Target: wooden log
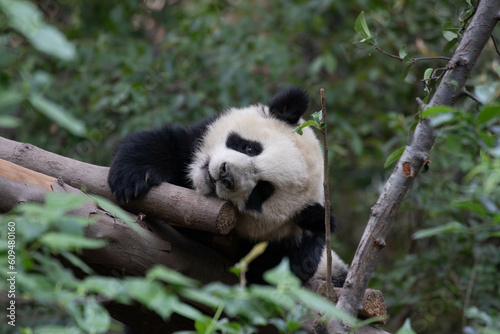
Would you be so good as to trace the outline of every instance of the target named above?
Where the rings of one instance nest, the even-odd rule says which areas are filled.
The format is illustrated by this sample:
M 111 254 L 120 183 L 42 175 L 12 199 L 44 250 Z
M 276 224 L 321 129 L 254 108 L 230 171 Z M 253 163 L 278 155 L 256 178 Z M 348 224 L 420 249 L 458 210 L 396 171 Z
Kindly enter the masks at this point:
M 192 190 L 166 183 L 164 183 L 157 187 L 153 187 L 149 193 L 142 199 L 133 200 L 124 207 L 131 212 L 140 213 L 163 220 L 171 224 L 218 234 L 228 234 L 234 226 L 237 219 L 237 212 L 233 205 L 228 202 L 215 198 L 209 198 L 201 195 Z M 58 155 L 41 149 L 30 144 L 20 143 L 0 137 L 0 158 L 40 173 L 60 179 L 67 184 L 88 193 L 95 194 L 114 201 L 116 201 L 107 183 L 109 168 L 86 163 Z
M 364 319 L 376 317 L 380 319 L 376 324 L 385 325 L 387 312 L 385 301 L 381 292 L 377 290 L 371 289 L 366 289 L 363 300 L 362 304 L 358 311 L 358 318 Z M 318 294 L 325 297 L 327 296 L 327 289 L 326 282 L 322 283 L 316 291 L 317 295 Z M 334 303 L 337 303 L 338 299 L 342 292 L 342 288 L 334 288 L 334 293 L 331 299 Z
M 75 215 L 97 219 L 97 223 L 89 224 L 86 228 L 86 234 L 88 238 L 109 240 L 108 244 L 102 248 L 83 251 L 83 257 L 86 262 L 105 268 L 110 272 L 117 271 L 127 273 L 131 275 L 141 276 L 145 274 L 146 270 L 157 264 L 161 264 L 204 283 L 220 281 L 230 284 L 238 283 L 237 277 L 228 270 L 234 263 L 205 246 L 194 241 L 181 240 L 176 242 L 172 242 L 161 239 L 145 228 L 143 235 L 139 235 L 125 223 L 97 207 L 93 201 L 89 200 L 82 207 L 71 212 Z M 0 159 L 0 212 L 6 212 L 19 203 L 28 202 L 43 202 L 47 192 L 74 193 L 87 196 L 79 190 L 70 186 L 55 178 L 32 171 L 4 160 Z
M 140 235 L 125 223 L 97 207 L 95 203 L 89 199 L 82 207 L 71 211 L 71 214 L 86 217 L 93 221 L 85 229 L 86 236 L 93 239 L 103 239 L 108 241 L 104 247 L 97 249 L 87 249 L 82 251 L 80 257 L 95 271 L 103 275 L 121 276 L 125 275 L 144 276 L 147 270 L 158 264 L 168 267 L 205 284 L 210 282 L 219 281 L 229 285 L 237 284 L 238 280 L 236 276 L 229 272 L 232 262 L 209 248 L 178 233 L 172 236 L 173 241 L 161 239 L 145 228 Z M 60 193 L 72 193 L 87 196 L 82 192 L 53 177 L 38 173 L 4 160 L 0 158 L 0 212 L 7 212 L 19 203 L 30 202 L 43 202 L 47 193 L 52 191 Z M 170 333 L 172 328 L 187 329 L 192 328 L 192 323 L 177 315 L 170 320 L 179 318 L 180 323 L 167 323 L 153 312 L 144 310 L 142 306 L 136 304 L 127 306 L 113 302 L 105 304 L 115 319 L 149 333 L 157 332 Z

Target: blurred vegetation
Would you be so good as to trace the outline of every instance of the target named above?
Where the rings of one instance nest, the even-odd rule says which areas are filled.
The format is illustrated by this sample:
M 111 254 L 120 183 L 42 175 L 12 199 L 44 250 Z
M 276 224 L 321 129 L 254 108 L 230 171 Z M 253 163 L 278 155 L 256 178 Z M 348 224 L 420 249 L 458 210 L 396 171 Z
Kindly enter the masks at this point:
M 408 62 L 386 57 L 369 45 L 359 43 L 362 37 L 354 29 L 356 19 L 363 10 L 374 41 L 380 49 L 396 55 L 417 57 L 450 56 L 465 27 L 475 1 L 360 0 L 350 1 L 315 0 L 307 1 L 173 1 L 151 0 L 145 1 L 47 0 L 41 1 L 0 0 L 0 136 L 33 144 L 53 152 L 96 164 L 109 165 L 113 146 L 128 133 L 172 122 L 187 124 L 213 114 L 229 106 L 240 106 L 266 100 L 279 90 L 297 84 L 310 92 L 312 112 L 320 109 L 319 88 L 325 88 L 329 118 L 331 188 L 335 215 L 340 226 L 333 245 L 347 262 L 352 258 L 370 211 L 391 169 L 384 169 L 384 162 L 391 152 L 405 145 L 418 109 L 415 98 L 424 98 L 433 87 L 422 82 L 427 69 L 445 67 L 446 60 L 418 62 L 408 68 Z M 480 104 L 465 98 L 457 108 L 439 113 L 434 121 L 440 130 L 432 153 L 429 173 L 421 174 L 401 207 L 370 285 L 382 290 L 389 307 L 388 331 L 396 331 L 408 318 L 416 333 L 500 333 L 500 152 L 499 133 L 500 57 L 490 40 L 468 81 L 468 89 L 480 99 Z M 497 26 L 494 36 L 500 39 L 500 30 Z M 89 305 L 99 307 L 93 300 Z

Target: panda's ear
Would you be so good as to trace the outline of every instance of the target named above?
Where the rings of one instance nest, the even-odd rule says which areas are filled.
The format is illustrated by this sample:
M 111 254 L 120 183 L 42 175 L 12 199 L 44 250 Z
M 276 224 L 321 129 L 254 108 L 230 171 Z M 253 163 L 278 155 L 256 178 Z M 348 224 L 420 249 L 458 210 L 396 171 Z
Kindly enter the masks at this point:
M 305 91 L 297 87 L 292 87 L 274 96 L 268 103 L 270 114 L 279 119 L 291 125 L 296 125 L 303 114 L 307 111 L 308 105 L 308 96 Z

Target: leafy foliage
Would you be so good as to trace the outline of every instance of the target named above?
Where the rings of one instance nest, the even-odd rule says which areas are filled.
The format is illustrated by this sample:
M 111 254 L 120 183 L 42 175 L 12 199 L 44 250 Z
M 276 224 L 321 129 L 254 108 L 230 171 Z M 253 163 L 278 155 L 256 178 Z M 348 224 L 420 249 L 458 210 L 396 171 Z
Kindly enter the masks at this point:
M 23 303 L 33 303 L 39 312 L 31 321 L 23 319 L 22 324 L 18 323 L 24 333 L 106 333 L 111 325 L 110 314 L 100 303 L 113 300 L 127 304 L 137 301 L 167 320 L 174 312 L 194 321 L 196 333 L 213 333 L 217 332 L 238 333 L 255 333 L 259 326 L 271 324 L 284 333 L 298 330 L 305 320 L 312 318 L 311 310 L 328 317 L 334 317 L 353 323 L 357 321 L 337 310 L 334 304 L 311 292 L 302 288 L 300 280 L 292 274 L 286 261 L 264 275 L 271 286 L 229 286 L 219 283 L 214 283 L 203 286 L 198 282 L 167 268 L 159 266 L 152 268 L 144 278 L 132 277 L 105 277 L 97 275 L 69 251 L 78 252 L 85 248 L 97 248 L 103 245 L 102 241 L 84 238 L 83 231 L 88 219 L 67 214 L 69 210 L 79 207 L 88 198 L 78 196 L 49 193 L 45 204 L 27 204 L 17 207 L 14 212 L 3 217 L 5 221 L 14 221 L 16 228 L 16 250 L 20 251 L 16 258 L 17 270 L 16 293 L 23 298 Z M 55 257 L 49 254 L 61 256 L 90 275 L 82 279 L 78 278 Z M 7 222 L 0 231 L 1 240 L 0 249 L 2 266 L 7 267 Z M 184 301 L 179 297 L 209 306 L 215 310 L 215 317 L 209 317 Z M 66 325 L 49 324 L 44 322 L 44 315 L 65 321 Z M 247 263 L 259 253 L 258 248 L 246 258 Z M 18 312 L 31 312 L 21 308 Z M 3 282 L 7 278 L 2 272 Z

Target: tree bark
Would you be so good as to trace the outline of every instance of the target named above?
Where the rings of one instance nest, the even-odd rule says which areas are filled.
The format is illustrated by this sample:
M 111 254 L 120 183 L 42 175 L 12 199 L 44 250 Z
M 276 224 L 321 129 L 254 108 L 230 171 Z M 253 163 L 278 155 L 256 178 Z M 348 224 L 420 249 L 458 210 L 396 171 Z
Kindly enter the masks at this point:
M 160 219 L 174 225 L 220 234 L 226 234 L 232 230 L 237 219 L 237 213 L 233 205 L 228 202 L 214 198 L 208 198 L 199 194 L 192 190 L 165 183 L 153 188 L 144 198 L 132 201 L 123 207 L 134 213 L 142 213 L 152 217 Z M 41 149 L 30 144 L 20 143 L 0 137 L 0 159 L 4 159 L 37 172 L 61 179 L 64 183 L 89 193 L 101 196 L 110 200 L 116 201 L 107 184 L 109 168 L 85 163 L 55 154 Z
M 235 285 L 238 281 L 235 275 L 229 272 L 232 262 L 205 246 L 191 240 L 162 240 L 146 228 L 143 235 L 139 235 L 123 222 L 97 207 L 91 199 L 81 207 L 70 212 L 75 215 L 97 219 L 95 223 L 89 224 L 86 228 L 86 236 L 90 238 L 108 240 L 107 245 L 98 249 L 84 250 L 82 254 L 85 261 L 100 268 L 106 268 L 108 274 L 116 272 L 137 276 L 143 276 L 147 270 L 156 264 L 161 264 L 204 283 L 219 281 Z M 59 180 L 0 159 L 0 212 L 6 212 L 19 203 L 28 202 L 43 202 L 47 192 L 72 193 L 86 195 L 79 190 L 70 186 Z
M 422 166 L 429 161 L 429 152 L 435 140 L 435 135 L 428 119 L 421 119 L 418 124 L 409 143 L 387 182 L 378 200 L 372 208 L 369 220 L 355 255 L 345 284 L 337 305 L 342 310 L 353 316 L 357 315 L 359 307 L 363 301 L 363 297 L 380 251 L 385 247 L 385 240 L 391 224 L 400 205 Z M 479 4 L 476 12 L 460 43 L 447 67 L 447 71 L 427 107 L 442 105 L 454 105 L 463 94 L 462 90 L 469 75 L 488 39 L 499 19 L 500 7 L 500 0 L 482 0 Z M 345 333 L 346 329 L 329 323 L 327 327 L 330 333 Z

